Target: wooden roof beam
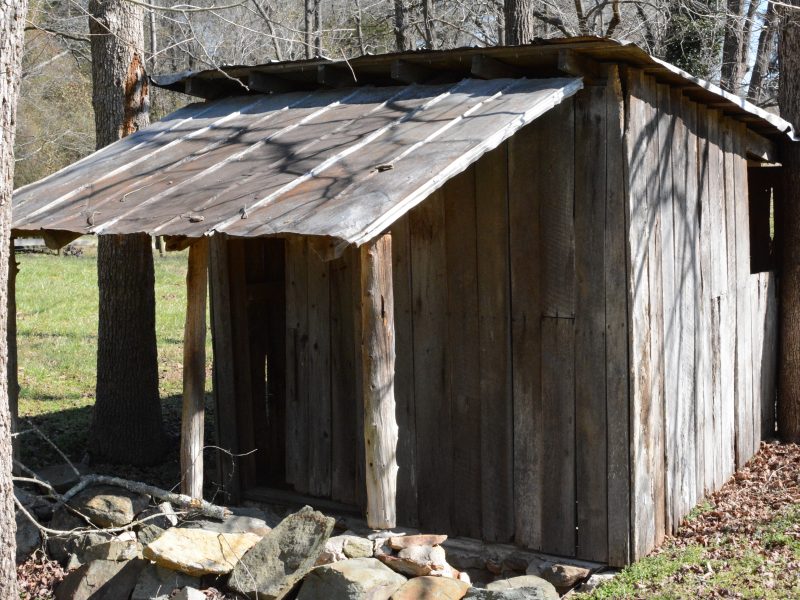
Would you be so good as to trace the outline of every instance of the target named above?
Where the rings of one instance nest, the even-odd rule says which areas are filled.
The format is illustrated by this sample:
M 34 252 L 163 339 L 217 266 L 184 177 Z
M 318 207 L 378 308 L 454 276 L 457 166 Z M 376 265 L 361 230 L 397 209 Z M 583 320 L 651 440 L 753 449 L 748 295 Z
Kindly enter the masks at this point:
M 520 78 L 525 76 L 526 72 L 520 68 L 482 54 L 473 56 L 471 66 L 471 76 L 482 79 L 511 78 Z
M 439 74 L 436 70 L 420 64 L 398 59 L 391 62 L 390 75 L 392 79 L 406 84 L 423 83 L 434 78 Z
M 279 93 L 288 92 L 296 90 L 298 86 L 293 82 L 283 78 L 263 72 L 256 71 L 249 74 L 247 84 L 251 91 L 266 93 Z
M 41 234 L 46 247 L 51 250 L 59 250 L 81 236 L 82 234 L 68 231 L 56 230 L 42 230 Z
M 606 69 L 605 65 L 585 56 L 580 54 L 574 50 L 568 49 L 561 49 L 558 54 L 558 70 L 568 75 L 583 78 L 585 82 L 590 84 L 597 83 L 604 83 L 606 80 Z
M 317 66 L 317 83 L 329 87 L 336 88 L 357 85 L 358 83 L 356 76 L 352 70 L 331 65 L 326 64 Z
M 774 163 L 780 163 L 780 158 L 778 149 L 775 143 L 751 130 L 747 129 L 745 142 L 746 152 L 748 157 L 759 162 Z

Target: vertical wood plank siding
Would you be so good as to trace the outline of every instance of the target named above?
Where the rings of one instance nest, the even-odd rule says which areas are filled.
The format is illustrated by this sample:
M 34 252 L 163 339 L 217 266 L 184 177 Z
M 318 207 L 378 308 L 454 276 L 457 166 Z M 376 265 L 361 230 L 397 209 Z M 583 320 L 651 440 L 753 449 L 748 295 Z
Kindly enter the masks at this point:
M 396 340 L 396 413 L 398 424 L 398 524 L 516 544 L 533 549 L 622 565 L 647 554 L 705 494 L 719 488 L 739 464 L 749 459 L 774 423 L 776 348 L 776 278 L 770 273 L 750 274 L 745 129 L 716 110 L 700 106 L 637 69 L 610 67 L 605 85 L 591 85 L 532 123 L 452 180 L 391 227 Z M 340 258 L 325 262 L 307 240 L 285 239 L 285 482 L 296 490 L 364 507 L 364 481 L 358 300 L 358 264 L 352 247 Z M 222 239 L 211 245 L 212 310 L 220 438 L 225 446 L 238 451 L 271 447 L 250 429 L 260 400 L 240 397 L 257 391 L 259 345 L 246 346 L 247 320 L 258 322 L 248 270 L 269 269 L 247 261 L 245 246 Z M 223 460 L 223 476 L 241 477 L 243 486 L 259 481 L 262 464 L 277 478 L 271 462 L 238 460 L 238 469 Z
M 625 128 L 627 201 L 629 222 L 628 247 L 631 370 L 632 560 L 644 555 L 667 533 L 672 532 L 703 495 L 718 488 L 756 452 L 763 436 L 771 434 L 775 394 L 775 309 L 774 274 L 751 273 L 749 235 L 745 127 L 714 110 L 702 107 L 637 70 L 626 69 L 625 78 L 628 95 Z M 663 375 L 663 395 L 654 381 Z M 663 451 L 658 451 L 659 432 L 663 432 Z M 654 132 L 650 122 L 654 114 L 658 124 Z

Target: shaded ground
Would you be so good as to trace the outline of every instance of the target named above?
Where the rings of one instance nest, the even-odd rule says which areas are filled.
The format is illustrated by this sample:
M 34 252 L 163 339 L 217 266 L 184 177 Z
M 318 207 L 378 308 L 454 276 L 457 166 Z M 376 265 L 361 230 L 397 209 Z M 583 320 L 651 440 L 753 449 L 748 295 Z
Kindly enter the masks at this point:
M 627 568 L 616 578 L 590 595 L 579 595 L 578 598 L 755 598 L 776 599 L 800 598 L 800 445 L 772 443 L 763 444 L 758 454 L 720 490 L 695 509 L 683 523 L 678 533 L 650 556 Z

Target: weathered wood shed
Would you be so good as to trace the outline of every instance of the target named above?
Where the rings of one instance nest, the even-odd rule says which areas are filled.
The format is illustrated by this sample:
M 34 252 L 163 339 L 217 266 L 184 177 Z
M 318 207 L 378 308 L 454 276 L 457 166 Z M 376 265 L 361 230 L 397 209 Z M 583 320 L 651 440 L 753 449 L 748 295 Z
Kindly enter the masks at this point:
M 157 84 L 206 98 L 40 182 L 19 190 L 14 197 L 14 235 L 44 235 L 58 245 L 81 233 L 167 235 L 175 248 L 207 238 L 219 444 L 235 453 L 257 452 L 222 460 L 223 480 L 231 497 L 264 497 L 276 489 L 364 508 L 371 489 L 372 522 L 397 523 L 622 565 L 645 554 L 671 532 L 704 494 L 719 488 L 774 430 L 776 350 L 776 280 L 772 268 L 773 217 L 781 202 L 775 183 L 781 143 L 794 138 L 788 123 L 625 44 L 591 37 L 513 47 L 367 56 L 343 63 L 318 60 L 240 67 L 154 80 Z

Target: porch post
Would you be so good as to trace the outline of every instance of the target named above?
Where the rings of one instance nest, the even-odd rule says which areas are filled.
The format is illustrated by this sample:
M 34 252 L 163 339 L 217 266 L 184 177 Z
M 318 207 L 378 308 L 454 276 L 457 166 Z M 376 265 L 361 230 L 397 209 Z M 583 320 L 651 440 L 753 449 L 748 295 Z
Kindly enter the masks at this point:
M 204 399 L 205 383 L 206 298 L 208 278 L 208 239 L 202 238 L 190 245 L 186 280 L 187 288 L 187 306 L 184 336 L 183 373 L 183 398 L 181 440 L 181 490 L 183 494 L 200 499 L 203 495 Z
M 17 329 L 16 284 L 16 277 L 19 270 L 15 254 L 14 238 L 10 237 L 7 295 L 7 347 L 8 351 L 7 370 L 8 395 L 11 418 L 11 430 L 15 433 L 19 431 L 18 422 L 18 401 L 19 397 L 18 368 Z M 13 459 L 19 459 L 20 441 L 16 436 L 12 439 Z
M 395 369 L 395 340 L 392 274 L 391 235 L 387 233 L 360 247 L 361 281 L 362 359 L 367 502 L 367 523 L 371 529 L 388 529 L 396 526 L 396 484 L 398 468 L 396 458 L 398 427 L 395 414 L 394 381 Z

